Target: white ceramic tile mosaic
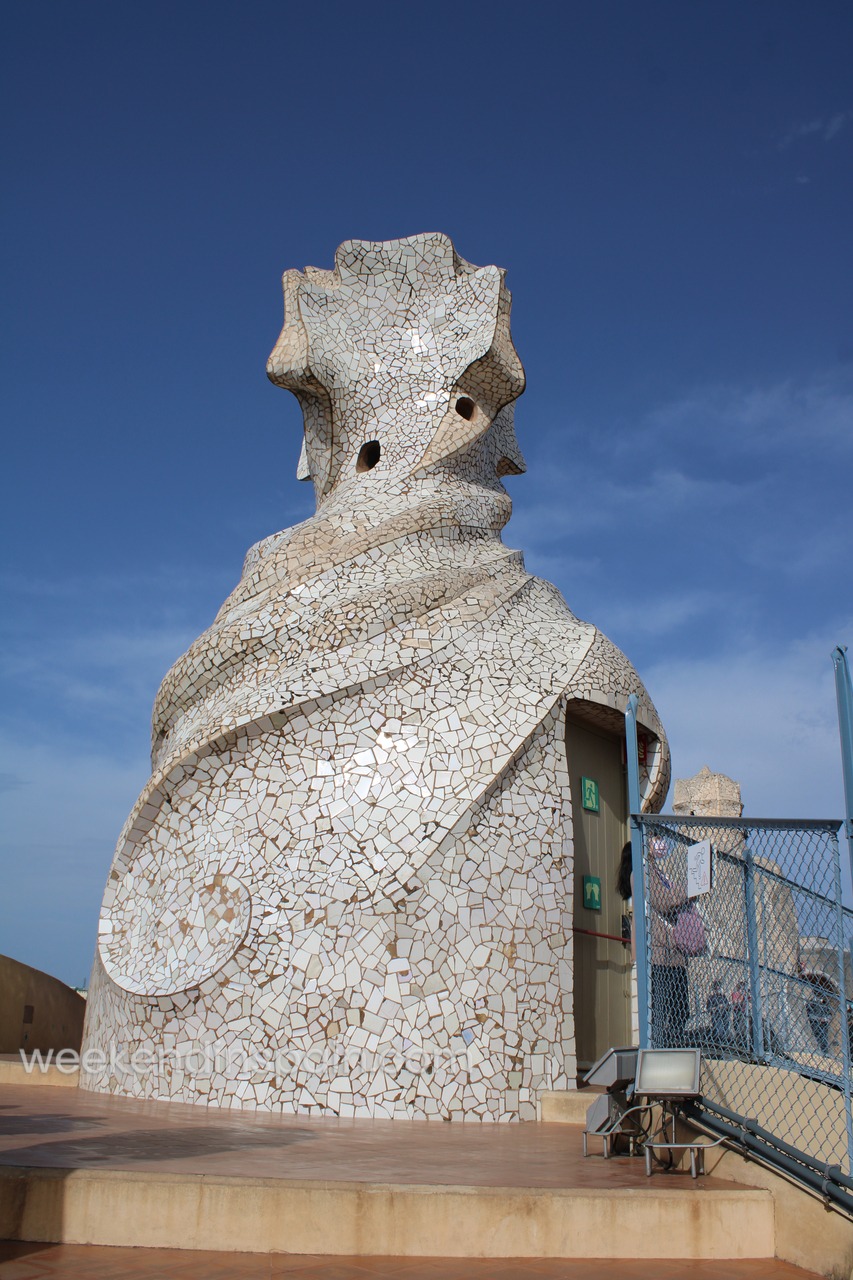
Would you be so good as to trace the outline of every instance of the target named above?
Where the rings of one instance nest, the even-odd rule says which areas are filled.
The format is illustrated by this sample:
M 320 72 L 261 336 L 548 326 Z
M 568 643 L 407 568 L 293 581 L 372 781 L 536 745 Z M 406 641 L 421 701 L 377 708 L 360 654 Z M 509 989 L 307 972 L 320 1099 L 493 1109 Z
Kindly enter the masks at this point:
M 565 707 L 575 698 L 621 711 L 631 690 L 641 694 L 640 721 L 659 742 L 643 779 L 645 807 L 658 808 L 669 784 L 669 757 L 659 719 L 628 660 L 594 627 L 576 619 L 554 587 L 525 573 L 522 556 L 500 541 L 512 507 L 500 478 L 525 470 L 513 428 L 513 406 L 525 379 L 509 333 L 510 298 L 500 269 L 466 264 L 445 236 L 425 235 L 383 244 L 348 242 L 337 251 L 335 270 L 285 273 L 285 325 L 269 360 L 269 377 L 298 396 L 306 424 L 300 474 L 315 484 L 317 514 L 249 550 L 240 582 L 209 629 L 172 668 L 159 691 L 153 717 L 153 774 L 120 836 L 102 908 L 84 1048 L 151 1054 L 154 1060 L 135 1074 L 106 1065 L 84 1068 L 82 1084 L 91 1090 L 297 1112 L 498 1120 L 533 1118 L 539 1091 L 569 1086 L 576 1074 L 572 1012 L 572 814 L 565 746 Z

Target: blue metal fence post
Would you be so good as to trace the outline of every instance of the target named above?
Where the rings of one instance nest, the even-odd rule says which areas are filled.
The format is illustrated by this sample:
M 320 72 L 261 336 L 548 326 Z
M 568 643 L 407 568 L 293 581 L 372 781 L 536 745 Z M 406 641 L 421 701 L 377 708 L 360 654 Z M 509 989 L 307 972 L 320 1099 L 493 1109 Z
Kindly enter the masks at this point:
M 748 956 L 748 966 L 751 1014 L 751 1037 L 753 1054 L 759 1062 L 763 1057 L 763 1017 L 756 904 L 754 862 L 752 853 L 747 843 L 744 849 L 745 875 L 745 899 L 747 922 Z
M 845 802 L 845 831 L 851 863 L 851 877 L 853 877 L 853 686 L 846 656 L 846 646 L 840 645 L 833 650 L 831 657 L 834 665 L 841 746 Z
M 836 686 L 845 804 L 845 819 L 844 826 L 851 868 L 851 882 L 853 882 L 853 687 L 846 655 L 846 646 L 838 645 L 832 652 Z M 840 860 L 836 859 L 839 871 L 836 889 L 838 908 L 841 1021 L 840 1031 L 844 1071 L 848 1150 L 848 1174 L 853 1175 L 853 1101 L 851 1097 L 851 1068 L 847 1018 L 847 994 L 845 985 L 843 919 L 840 873 Z
M 637 721 L 638 697 L 632 693 L 628 699 L 626 714 L 626 747 L 628 792 L 632 853 L 633 924 L 636 956 L 636 972 L 638 999 L 639 1048 L 649 1048 L 649 997 L 645 905 L 646 901 L 643 850 L 643 832 L 638 818 L 641 808 Z
M 842 1061 L 846 1118 L 848 1157 L 848 1176 L 853 1176 L 853 1100 L 851 1096 L 851 1063 L 850 1042 L 848 1033 L 846 980 L 844 960 L 844 917 L 840 868 L 840 857 L 836 837 L 834 841 L 835 849 L 835 873 L 836 919 L 840 1018 L 839 1025 L 840 1048 Z

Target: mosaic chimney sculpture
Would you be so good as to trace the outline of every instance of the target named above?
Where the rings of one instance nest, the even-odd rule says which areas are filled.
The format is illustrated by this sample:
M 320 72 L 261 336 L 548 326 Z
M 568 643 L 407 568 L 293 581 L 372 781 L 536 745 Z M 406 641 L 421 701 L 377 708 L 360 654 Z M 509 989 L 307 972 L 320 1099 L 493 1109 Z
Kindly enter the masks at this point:
M 566 706 L 572 699 L 621 711 L 631 690 L 641 692 L 641 721 L 655 741 L 643 777 L 645 805 L 658 808 L 668 787 L 669 763 L 664 732 L 631 664 L 599 631 L 575 618 L 556 589 L 526 573 L 521 555 L 500 541 L 512 507 L 501 478 L 525 470 L 513 429 L 513 403 L 524 388 L 524 372 L 509 335 L 510 298 L 501 269 L 467 264 L 441 234 L 384 243 L 345 242 L 331 270 L 288 271 L 284 276 L 285 324 L 267 365 L 271 380 L 296 394 L 305 416 L 300 474 L 315 486 L 317 514 L 249 550 L 240 582 L 210 627 L 168 673 L 157 696 L 153 719 L 153 774 L 121 833 L 102 906 L 84 1049 L 120 1048 L 119 1068 L 83 1062 L 82 1084 L 92 1090 L 294 1112 L 501 1120 L 534 1117 L 537 1093 L 575 1082 L 571 956 L 572 814 L 564 737 Z

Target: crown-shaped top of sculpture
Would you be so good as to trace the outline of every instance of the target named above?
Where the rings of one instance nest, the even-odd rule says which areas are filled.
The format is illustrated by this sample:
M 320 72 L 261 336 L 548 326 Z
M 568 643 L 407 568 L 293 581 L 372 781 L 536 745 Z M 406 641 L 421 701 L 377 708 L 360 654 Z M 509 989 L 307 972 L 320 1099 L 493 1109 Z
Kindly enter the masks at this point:
M 386 496 L 395 488 L 449 477 L 500 490 L 500 476 L 525 470 L 513 430 L 513 403 L 524 388 L 524 373 L 509 331 L 510 299 L 501 268 L 476 268 L 457 255 L 448 236 L 425 234 L 383 243 L 347 241 L 337 250 L 334 270 L 287 271 L 284 275 L 285 324 L 266 367 L 272 381 L 294 392 L 303 408 L 306 435 L 298 475 L 313 481 L 319 510 L 333 498 L 335 506 L 374 504 L 378 485 Z

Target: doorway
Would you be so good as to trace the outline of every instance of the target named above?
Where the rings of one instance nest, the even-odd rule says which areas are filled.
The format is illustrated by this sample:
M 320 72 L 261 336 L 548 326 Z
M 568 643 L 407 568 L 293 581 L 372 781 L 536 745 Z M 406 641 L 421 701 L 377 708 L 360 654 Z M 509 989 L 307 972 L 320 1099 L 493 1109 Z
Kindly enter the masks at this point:
M 582 1069 L 591 1065 L 610 1047 L 631 1044 L 631 951 L 623 942 L 622 918 L 627 906 L 614 888 L 622 848 L 629 837 L 626 765 L 624 761 L 624 730 L 622 717 L 603 708 L 570 706 L 566 724 L 566 745 L 572 800 L 574 847 L 574 923 L 573 944 L 574 966 L 574 1016 L 578 1065 Z

